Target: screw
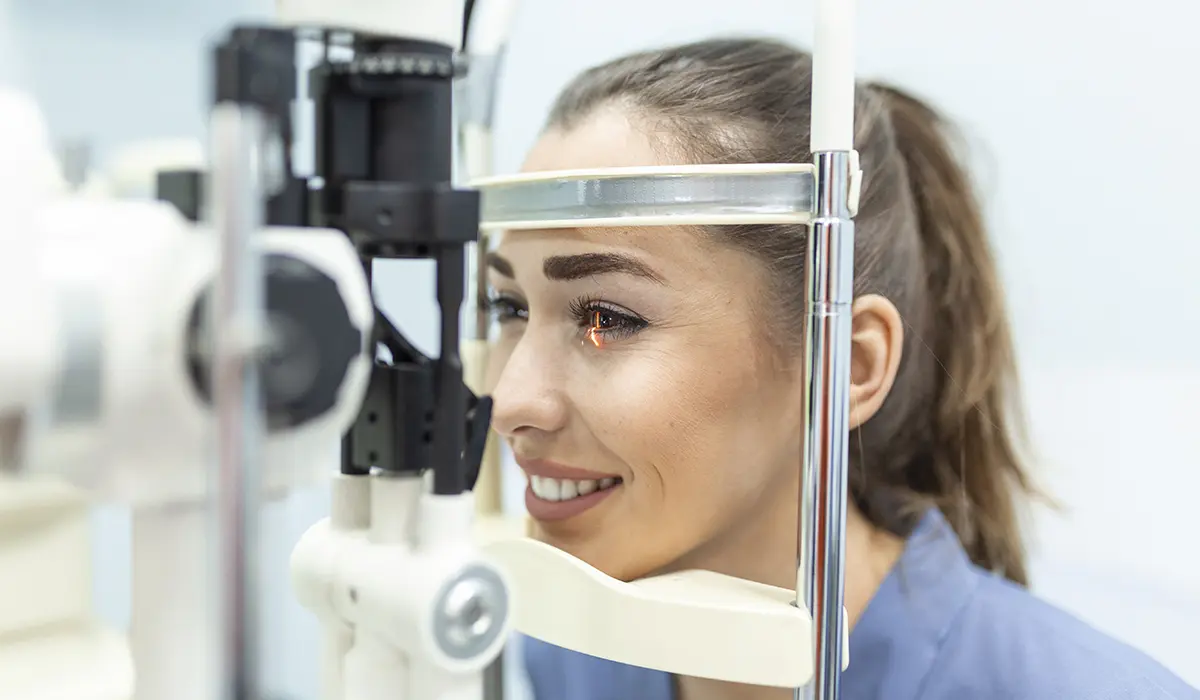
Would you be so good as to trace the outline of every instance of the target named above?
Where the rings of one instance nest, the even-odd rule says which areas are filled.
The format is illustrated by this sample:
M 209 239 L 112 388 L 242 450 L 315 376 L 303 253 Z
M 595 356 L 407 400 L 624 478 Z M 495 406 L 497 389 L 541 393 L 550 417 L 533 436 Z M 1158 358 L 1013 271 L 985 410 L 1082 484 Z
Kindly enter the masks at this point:
M 465 646 L 486 635 L 493 624 L 493 616 L 486 586 L 478 580 L 467 579 L 457 583 L 445 598 L 444 610 L 448 626 L 448 634 L 456 644 Z

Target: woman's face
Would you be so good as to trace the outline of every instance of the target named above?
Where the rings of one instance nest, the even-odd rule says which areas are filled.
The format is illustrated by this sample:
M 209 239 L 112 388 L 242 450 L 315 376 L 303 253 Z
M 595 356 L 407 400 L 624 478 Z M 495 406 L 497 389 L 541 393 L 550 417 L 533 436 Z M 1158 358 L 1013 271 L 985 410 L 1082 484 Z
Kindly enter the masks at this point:
M 799 458 L 800 376 L 794 367 L 782 367 L 765 345 L 765 288 L 760 265 L 748 255 L 688 229 L 661 227 L 623 230 L 591 228 L 512 232 L 501 236 L 489 261 L 489 295 L 498 330 L 489 371 L 494 400 L 494 428 L 505 438 L 530 481 L 525 500 L 540 539 L 563 549 L 612 576 L 628 580 L 702 559 L 726 538 L 782 500 L 795 505 L 794 481 Z M 524 170 L 534 171 L 663 164 L 651 142 L 615 112 L 602 112 L 568 132 L 550 132 L 534 147 Z

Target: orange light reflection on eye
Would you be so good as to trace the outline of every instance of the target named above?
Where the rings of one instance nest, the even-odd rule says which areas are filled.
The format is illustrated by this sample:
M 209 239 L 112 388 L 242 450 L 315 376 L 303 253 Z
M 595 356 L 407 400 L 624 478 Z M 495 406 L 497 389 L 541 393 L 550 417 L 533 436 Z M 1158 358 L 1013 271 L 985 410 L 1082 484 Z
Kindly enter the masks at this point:
M 591 312 L 591 325 L 587 332 L 587 337 L 596 348 L 601 348 L 603 343 L 602 334 L 603 330 L 602 325 L 602 313 L 596 309 Z

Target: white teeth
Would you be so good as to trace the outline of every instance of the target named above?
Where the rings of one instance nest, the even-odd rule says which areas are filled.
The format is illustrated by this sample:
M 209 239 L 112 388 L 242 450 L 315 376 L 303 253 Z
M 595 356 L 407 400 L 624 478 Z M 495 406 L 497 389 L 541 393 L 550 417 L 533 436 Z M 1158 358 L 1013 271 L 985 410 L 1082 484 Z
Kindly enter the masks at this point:
M 531 488 L 538 497 L 544 500 L 552 501 L 556 501 L 560 500 L 559 494 L 560 494 L 559 484 L 556 480 L 537 476 L 531 476 Z
M 531 489 L 538 498 L 548 501 L 559 501 L 568 500 L 614 486 L 617 482 L 616 478 L 606 478 L 599 480 L 580 480 L 558 479 L 533 475 L 530 479 Z

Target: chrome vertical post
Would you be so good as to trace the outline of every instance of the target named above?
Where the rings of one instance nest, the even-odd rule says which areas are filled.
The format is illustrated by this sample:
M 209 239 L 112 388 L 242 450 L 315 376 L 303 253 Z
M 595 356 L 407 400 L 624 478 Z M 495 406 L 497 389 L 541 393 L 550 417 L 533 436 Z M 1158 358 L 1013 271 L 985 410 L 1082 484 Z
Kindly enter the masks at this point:
M 216 648 L 218 700 L 261 700 L 261 612 L 258 607 L 260 546 L 260 508 L 264 429 L 256 358 L 265 326 L 262 264 L 253 239 L 263 223 L 264 195 L 262 163 L 267 126 L 263 115 L 256 109 L 226 102 L 214 106 L 209 130 L 212 141 L 211 208 L 212 223 L 219 242 L 219 265 L 212 300 L 210 320 L 216 342 L 212 381 L 216 419 L 218 462 L 214 487 L 215 503 L 214 522 L 216 550 Z
M 842 663 L 845 513 L 847 496 L 850 355 L 854 228 L 847 204 L 850 156 L 842 151 L 817 154 L 816 218 L 812 221 L 805 266 L 808 311 L 806 329 L 806 424 L 800 510 L 800 598 L 813 617 L 815 662 L 813 682 L 795 697 L 836 700 Z

